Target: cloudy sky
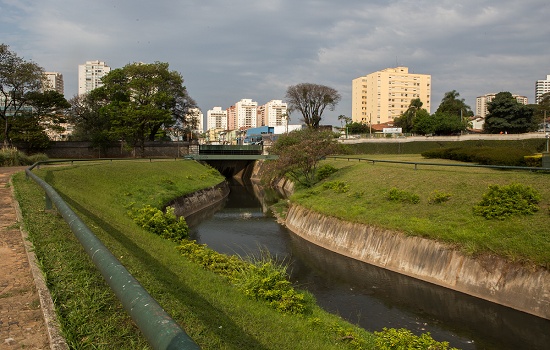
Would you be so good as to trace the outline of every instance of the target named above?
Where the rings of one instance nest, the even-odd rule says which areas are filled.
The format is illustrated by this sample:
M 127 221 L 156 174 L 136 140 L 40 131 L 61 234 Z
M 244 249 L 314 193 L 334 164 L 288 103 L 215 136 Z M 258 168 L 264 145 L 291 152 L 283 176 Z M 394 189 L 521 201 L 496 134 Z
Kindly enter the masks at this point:
M 0 0 L 0 41 L 26 60 L 31 60 L 48 70 L 63 73 L 65 84 L 65 95 L 68 99 L 77 93 L 77 66 L 91 60 L 102 60 L 115 69 L 134 62 L 169 62 L 170 68 L 183 74 L 187 89 L 204 113 L 216 105 L 226 108 L 243 98 L 250 98 L 262 105 L 272 99 L 284 99 L 287 87 L 304 82 L 327 85 L 339 91 L 343 98 L 335 110 L 324 113 L 322 124 L 338 124 L 337 115 L 351 116 L 351 80 L 387 67 L 407 66 L 412 73 L 432 74 L 432 114 L 446 91 L 456 90 L 474 110 L 476 96 L 493 92 L 507 91 L 526 96 L 533 102 L 535 81 L 550 75 L 550 1 L 546 0 L 285 0 L 157 0 L 153 1 L 133 0 Z M 297 121 L 299 115 L 291 115 L 292 121 Z

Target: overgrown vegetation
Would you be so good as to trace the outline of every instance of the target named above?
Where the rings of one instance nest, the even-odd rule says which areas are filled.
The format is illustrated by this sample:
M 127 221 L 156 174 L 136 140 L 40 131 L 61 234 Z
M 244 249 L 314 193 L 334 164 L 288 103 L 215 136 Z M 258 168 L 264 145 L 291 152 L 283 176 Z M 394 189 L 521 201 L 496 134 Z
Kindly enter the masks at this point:
M 189 229 L 184 217 L 176 217 L 173 207 L 168 206 L 164 212 L 149 205 L 147 205 L 139 209 L 131 208 L 128 213 L 133 219 L 136 224 L 144 229 L 165 239 L 168 239 L 175 242 L 179 242 L 183 239 L 188 237 Z
M 31 165 L 38 161 L 43 161 L 49 158 L 44 154 L 38 154 L 28 155 L 20 151 L 13 147 L 2 147 L 0 150 L 0 166 L 18 166 Z
M 383 328 L 383 331 L 374 333 L 377 335 L 376 344 L 378 350 L 414 350 L 418 349 L 437 350 L 458 350 L 455 348 L 450 348 L 448 342 L 438 342 L 431 338 L 430 334 L 426 333 L 419 336 L 414 335 L 413 333 L 406 329 L 393 329 Z
M 405 203 L 416 204 L 420 202 L 420 196 L 416 194 L 404 190 L 400 190 L 394 187 L 390 189 L 388 193 L 387 198 L 389 201 L 400 202 Z
M 486 193 L 483 194 L 483 198 L 478 204 L 474 206 L 474 213 L 488 219 L 498 219 L 502 220 L 514 215 L 532 215 L 539 210 L 538 204 L 541 199 L 541 195 L 531 187 L 516 183 L 502 186 L 496 185 L 490 185 Z

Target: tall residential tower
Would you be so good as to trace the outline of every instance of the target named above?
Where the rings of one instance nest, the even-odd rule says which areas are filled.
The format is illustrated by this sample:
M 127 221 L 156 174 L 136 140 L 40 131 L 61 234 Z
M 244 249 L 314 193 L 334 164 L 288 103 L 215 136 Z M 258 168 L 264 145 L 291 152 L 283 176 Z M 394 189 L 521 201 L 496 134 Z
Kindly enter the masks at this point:
M 94 61 L 88 61 L 84 64 L 78 66 L 78 95 L 80 96 L 89 92 L 103 85 L 101 82 L 101 78 L 106 75 L 111 71 L 111 68 L 102 61 L 96 60 Z
M 408 67 L 397 67 L 395 68 L 389 68 L 379 71 L 357 78 L 352 81 L 352 121 L 366 124 L 381 124 L 393 121 L 409 108 L 411 100 L 419 98 L 423 103 L 423 108 L 430 112 L 431 96 L 431 75 L 423 74 L 412 74 L 408 72 Z
M 535 86 L 535 102 L 537 105 L 540 101 L 543 94 L 548 93 L 550 92 L 550 75 L 547 75 L 547 76 L 546 80 L 537 80 Z

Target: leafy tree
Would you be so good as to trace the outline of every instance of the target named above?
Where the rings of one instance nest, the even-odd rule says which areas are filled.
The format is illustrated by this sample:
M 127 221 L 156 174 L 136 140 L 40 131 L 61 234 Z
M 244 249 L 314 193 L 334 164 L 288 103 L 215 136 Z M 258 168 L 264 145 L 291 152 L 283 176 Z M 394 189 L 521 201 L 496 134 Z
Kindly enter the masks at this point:
M 0 44 L 0 117 L 3 122 L 4 129 L 2 135 L 4 146 L 7 146 L 10 142 L 10 132 L 14 120 L 23 114 L 30 115 L 29 101 L 32 95 L 31 93 L 39 92 L 43 87 L 45 80 L 44 70 L 34 62 L 26 61 L 15 53 L 9 50 L 8 46 L 4 44 Z
M 423 102 L 418 98 L 411 100 L 409 107 L 406 111 L 402 113 L 400 117 L 396 118 L 394 121 L 395 125 L 402 128 L 403 132 L 411 132 L 413 129 L 417 112 L 422 109 Z
M 307 187 L 312 186 L 315 182 L 318 162 L 323 158 L 336 152 L 338 146 L 334 133 L 327 131 L 321 131 L 316 129 L 308 128 L 303 130 L 297 130 L 284 135 L 281 135 L 270 150 L 270 153 L 279 155 L 278 159 L 267 163 L 268 170 L 267 173 L 275 177 L 287 176 L 294 181 Z
M 365 124 L 357 122 L 351 122 L 346 125 L 348 133 L 353 134 L 357 134 L 368 133 L 369 129 L 369 126 Z
M 340 115 L 339 114 L 338 119 L 341 123 L 342 127 L 345 125 L 349 124 L 352 120 L 353 119 L 344 115 Z
M 453 91 L 446 92 L 436 112 L 437 113 L 446 113 L 447 115 L 451 115 L 460 116 L 464 118 L 470 117 L 474 115 L 469 105 L 466 104 L 464 98 L 459 98 L 460 94 L 455 90 L 451 90 Z
M 426 109 L 420 109 L 416 114 L 413 127 L 412 132 L 416 134 L 423 135 L 434 134 L 436 129 L 435 120 L 434 116 L 429 114 Z
M 72 111 L 83 111 L 82 117 L 89 117 L 89 112 L 96 113 L 95 107 L 100 106 L 97 111 L 100 117 L 100 121 L 96 126 L 100 128 L 93 133 L 97 136 L 104 136 L 106 131 L 109 139 L 122 139 L 133 147 L 139 147 L 143 156 L 146 141 L 152 141 L 166 136 L 166 130 L 177 123 L 184 128 L 191 122 L 192 109 L 196 107 L 195 101 L 189 97 L 186 89 L 183 85 L 183 78 L 178 72 L 170 71 L 167 63 L 156 62 L 152 64 L 133 63 L 112 71 L 102 79 L 103 86 L 93 91 L 91 100 L 85 101 L 91 105 L 82 110 L 75 106 Z M 76 118 L 85 121 L 90 121 L 83 118 Z M 101 130 L 104 126 L 107 130 Z
M 541 124 L 545 121 L 545 117 L 547 123 L 549 118 L 550 120 L 550 92 L 542 95 L 540 100 L 538 104 L 529 105 L 533 108 L 534 112 L 534 119 L 536 124 Z
M 97 91 L 94 90 L 87 94 L 76 96 L 69 100 L 71 106 L 67 112 L 69 120 L 74 126 L 72 135 L 72 139 L 82 141 L 90 141 L 94 147 L 105 150 L 110 142 L 114 140 L 114 136 L 109 133 L 111 123 L 108 115 L 104 113 L 100 113 L 100 109 L 106 104 L 97 95 Z
M 534 117 L 534 109 L 530 106 L 524 105 L 520 103 L 514 98 L 510 92 L 499 92 L 492 101 L 488 103 L 488 114 L 485 119 L 484 128 L 484 133 L 499 133 L 503 132 L 510 133 L 523 133 L 536 130 L 538 129 L 537 123 Z
M 467 129 L 469 122 L 464 118 L 462 118 L 458 115 L 450 113 L 444 112 L 436 112 L 433 116 L 433 122 L 434 124 L 433 129 L 433 133 L 437 135 L 450 135 L 457 134 Z
M 300 84 L 288 87 L 286 94 L 286 100 L 288 104 L 288 109 L 289 113 L 295 110 L 299 111 L 303 117 L 303 122 L 310 128 L 318 128 L 324 111 L 327 107 L 332 111 L 341 99 L 340 94 L 334 89 L 327 86 L 308 83 L 302 83 Z

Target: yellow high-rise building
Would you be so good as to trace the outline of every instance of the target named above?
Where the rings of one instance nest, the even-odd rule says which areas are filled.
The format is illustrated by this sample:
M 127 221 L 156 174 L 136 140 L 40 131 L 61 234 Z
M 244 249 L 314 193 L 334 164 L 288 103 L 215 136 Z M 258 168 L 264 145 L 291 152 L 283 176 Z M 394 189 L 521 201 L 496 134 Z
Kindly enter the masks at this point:
M 431 75 L 423 74 L 410 74 L 407 67 L 397 67 L 395 68 L 389 68 L 379 71 L 357 78 L 352 81 L 352 121 L 366 124 L 381 124 L 391 122 L 409 108 L 411 100 L 418 98 L 423 102 L 423 108 L 430 112 L 431 98 Z

